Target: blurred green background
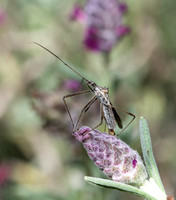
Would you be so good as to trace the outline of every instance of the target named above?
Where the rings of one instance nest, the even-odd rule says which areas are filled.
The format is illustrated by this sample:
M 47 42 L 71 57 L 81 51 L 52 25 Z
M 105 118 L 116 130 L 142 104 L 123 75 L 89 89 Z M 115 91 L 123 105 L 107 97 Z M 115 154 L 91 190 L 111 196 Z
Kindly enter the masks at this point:
M 93 199 L 99 200 L 116 199 L 140 199 L 132 195 L 117 191 L 96 187 L 85 183 L 83 179 L 85 175 L 100 177 L 106 177 L 92 164 L 81 144 L 75 140 L 71 133 L 71 125 L 62 100 L 64 95 L 74 92 L 71 88 L 65 86 L 64 81 L 69 80 L 75 80 L 81 82 L 80 78 L 71 71 L 67 69 L 51 55 L 31 42 L 37 42 L 47 47 L 58 55 L 89 79 L 102 86 L 108 86 L 113 104 L 136 115 L 137 119 L 120 137 L 132 147 L 141 153 L 138 125 L 139 117 L 144 116 L 148 121 L 150 128 L 154 152 L 161 176 L 168 195 L 176 193 L 176 150 L 175 146 L 176 138 L 175 130 L 176 126 L 176 38 L 176 0 L 141 1 L 133 0 L 126 0 L 130 10 L 123 20 L 132 27 L 132 33 L 124 38 L 110 53 L 108 64 L 104 54 L 91 52 L 85 50 L 82 43 L 84 28 L 80 23 L 69 21 L 69 15 L 76 0 L 32 0 L 28 1 L 20 0 L 0 0 L 0 7 L 0 200 L 28 200 Z M 68 105 L 75 120 L 81 109 L 91 97 L 85 95 L 68 100 Z M 99 107 L 96 103 L 84 119 L 83 124 L 93 127 L 93 124 L 99 121 Z M 121 115 L 124 123 L 129 121 L 130 117 Z M 80 89 L 85 89 L 87 85 L 83 83 Z M 103 125 L 100 130 L 104 129 Z

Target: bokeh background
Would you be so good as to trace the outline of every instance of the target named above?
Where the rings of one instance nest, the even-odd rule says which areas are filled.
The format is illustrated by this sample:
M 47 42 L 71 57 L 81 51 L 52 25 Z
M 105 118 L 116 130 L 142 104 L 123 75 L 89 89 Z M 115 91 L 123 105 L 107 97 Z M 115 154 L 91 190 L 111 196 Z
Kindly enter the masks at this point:
M 62 100 L 64 95 L 86 88 L 86 83 L 81 83 L 81 79 L 51 55 L 31 42 L 38 42 L 47 47 L 58 55 L 82 74 L 102 86 L 108 86 L 113 104 L 136 115 L 136 120 L 120 137 L 132 147 L 141 153 L 138 124 L 140 116 L 144 116 L 148 121 L 151 133 L 154 153 L 167 194 L 176 194 L 176 150 L 175 146 L 176 140 L 176 88 L 176 20 L 176 0 L 141 1 L 133 0 L 125 0 L 130 10 L 122 20 L 132 28 L 131 34 L 123 38 L 107 56 L 103 53 L 97 53 L 86 50 L 83 46 L 84 26 L 76 22 L 70 21 L 69 17 L 76 0 L 33 0 L 29 1 L 19 0 L 0 0 L 0 7 L 0 200 L 27 200 L 94 199 L 100 200 L 115 199 L 141 199 L 129 194 L 93 186 L 83 181 L 85 175 L 100 177 L 106 177 L 93 165 L 82 146 L 72 135 L 72 128 Z M 68 100 L 68 105 L 75 120 L 81 109 L 91 97 L 91 95 L 83 95 Z M 83 120 L 83 124 L 93 127 L 99 120 L 99 105 L 95 104 Z M 129 121 L 131 117 L 121 114 L 124 124 Z M 100 130 L 104 129 L 103 125 Z

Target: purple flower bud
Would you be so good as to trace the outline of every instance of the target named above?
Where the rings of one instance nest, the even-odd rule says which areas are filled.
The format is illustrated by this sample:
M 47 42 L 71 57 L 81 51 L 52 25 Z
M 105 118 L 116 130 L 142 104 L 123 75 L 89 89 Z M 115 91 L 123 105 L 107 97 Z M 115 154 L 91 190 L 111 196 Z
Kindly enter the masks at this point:
M 2 186 L 8 179 L 10 171 L 10 167 L 9 166 L 4 164 L 0 164 L 0 186 Z
M 128 26 L 122 25 L 118 27 L 116 31 L 118 32 L 116 32 L 119 37 L 121 37 L 125 35 L 130 33 L 131 31 L 131 30 Z
M 84 12 L 81 6 L 77 5 L 75 5 L 70 15 L 70 19 L 73 20 L 80 21 L 78 22 L 84 23 L 86 19 L 84 18 L 86 17 Z
M 85 5 L 83 9 L 77 5 L 74 9 L 72 13 L 72 19 L 77 19 L 84 18 L 84 22 L 86 26 L 86 28 L 84 38 L 84 44 L 87 49 L 94 51 L 99 51 L 106 52 L 111 50 L 119 40 L 121 38 L 125 35 L 130 32 L 130 29 L 123 25 L 122 21 L 122 17 L 123 15 L 127 10 L 127 5 L 124 3 L 120 3 L 116 0 L 88 0 L 86 5 Z
M 5 21 L 7 16 L 6 17 L 6 13 L 0 6 L 0 25 L 3 25 Z
M 118 7 L 119 11 L 123 14 L 127 12 L 128 8 L 126 3 L 119 3 Z
M 84 43 L 86 48 L 91 50 L 94 51 L 100 51 L 101 47 L 100 49 L 100 45 L 101 43 L 100 38 L 97 37 L 98 29 L 97 31 L 96 27 L 88 27 L 85 34 L 85 38 Z
M 96 130 L 92 130 L 88 127 L 83 127 L 78 131 L 73 133 L 77 140 L 83 143 L 83 145 L 87 152 L 89 156 L 93 161 L 95 165 L 101 169 L 108 177 L 115 181 L 132 185 L 137 186 L 142 185 L 147 178 L 147 173 L 144 165 L 142 160 L 140 156 L 136 151 L 132 149 L 125 143 L 119 139 L 114 136 L 110 135 L 106 133 L 102 133 Z
M 78 91 L 80 86 L 80 82 L 76 80 L 72 79 L 68 79 L 70 80 L 65 80 L 62 85 L 64 86 L 62 87 L 68 90 L 77 91 Z

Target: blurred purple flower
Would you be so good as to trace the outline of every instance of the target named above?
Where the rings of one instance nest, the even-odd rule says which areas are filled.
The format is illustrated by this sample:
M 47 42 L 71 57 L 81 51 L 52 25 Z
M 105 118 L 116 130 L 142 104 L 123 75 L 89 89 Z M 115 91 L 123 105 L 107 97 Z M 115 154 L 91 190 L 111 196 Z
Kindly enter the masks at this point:
M 0 7 L 0 25 L 4 25 L 2 24 L 5 22 L 6 14 L 4 10 Z
M 127 144 L 113 136 L 106 133 L 102 133 L 96 130 L 92 130 L 88 127 L 83 127 L 78 131 L 73 133 L 77 140 L 83 143 L 83 145 L 87 152 L 89 156 L 93 161 L 95 165 L 101 169 L 108 177 L 115 181 L 119 182 L 133 185 L 138 186 L 142 185 L 147 178 L 147 173 L 145 167 L 141 158 L 137 152 L 129 147 Z
M 71 16 L 71 19 L 83 22 L 86 26 L 85 34 L 84 39 L 84 44 L 87 49 L 94 51 L 99 51 L 103 52 L 110 51 L 121 38 L 126 35 L 130 33 L 130 28 L 127 26 L 123 25 L 122 21 L 122 17 L 123 15 L 127 10 L 127 6 L 125 3 L 121 3 L 116 0 L 87 0 L 87 2 L 83 9 L 80 6 L 76 5 L 73 9 Z
M 85 14 L 83 10 L 79 5 L 75 5 L 74 8 L 71 13 L 70 18 L 72 20 L 76 20 L 82 23 L 83 22 L 87 19 L 84 18 L 86 18 Z
M 0 186 L 2 186 L 7 180 L 9 176 L 10 169 L 9 166 L 5 165 L 6 164 L 1 164 L 0 167 Z
M 131 29 L 127 26 L 122 25 L 118 27 L 116 31 L 118 32 L 116 32 L 119 37 L 120 37 L 127 34 L 131 32 Z
M 119 3 L 118 7 L 119 11 L 123 14 L 127 12 L 128 8 L 126 3 L 121 3 L 123 2 Z
M 72 79 L 67 79 L 69 80 L 65 80 L 62 85 L 64 89 L 65 88 L 67 90 L 75 91 L 75 92 L 79 90 L 80 86 L 80 82 L 76 80 Z

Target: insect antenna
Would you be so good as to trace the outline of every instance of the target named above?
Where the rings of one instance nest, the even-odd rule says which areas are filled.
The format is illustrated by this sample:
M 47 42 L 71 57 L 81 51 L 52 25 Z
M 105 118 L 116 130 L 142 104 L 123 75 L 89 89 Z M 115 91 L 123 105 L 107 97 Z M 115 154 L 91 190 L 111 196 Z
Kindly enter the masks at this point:
M 85 78 L 79 73 L 66 63 L 58 56 L 54 53 L 42 45 L 36 42 L 33 43 L 39 46 L 47 51 L 62 62 L 65 66 L 69 68 L 84 80 L 88 83 L 89 82 L 91 82 L 89 80 Z

